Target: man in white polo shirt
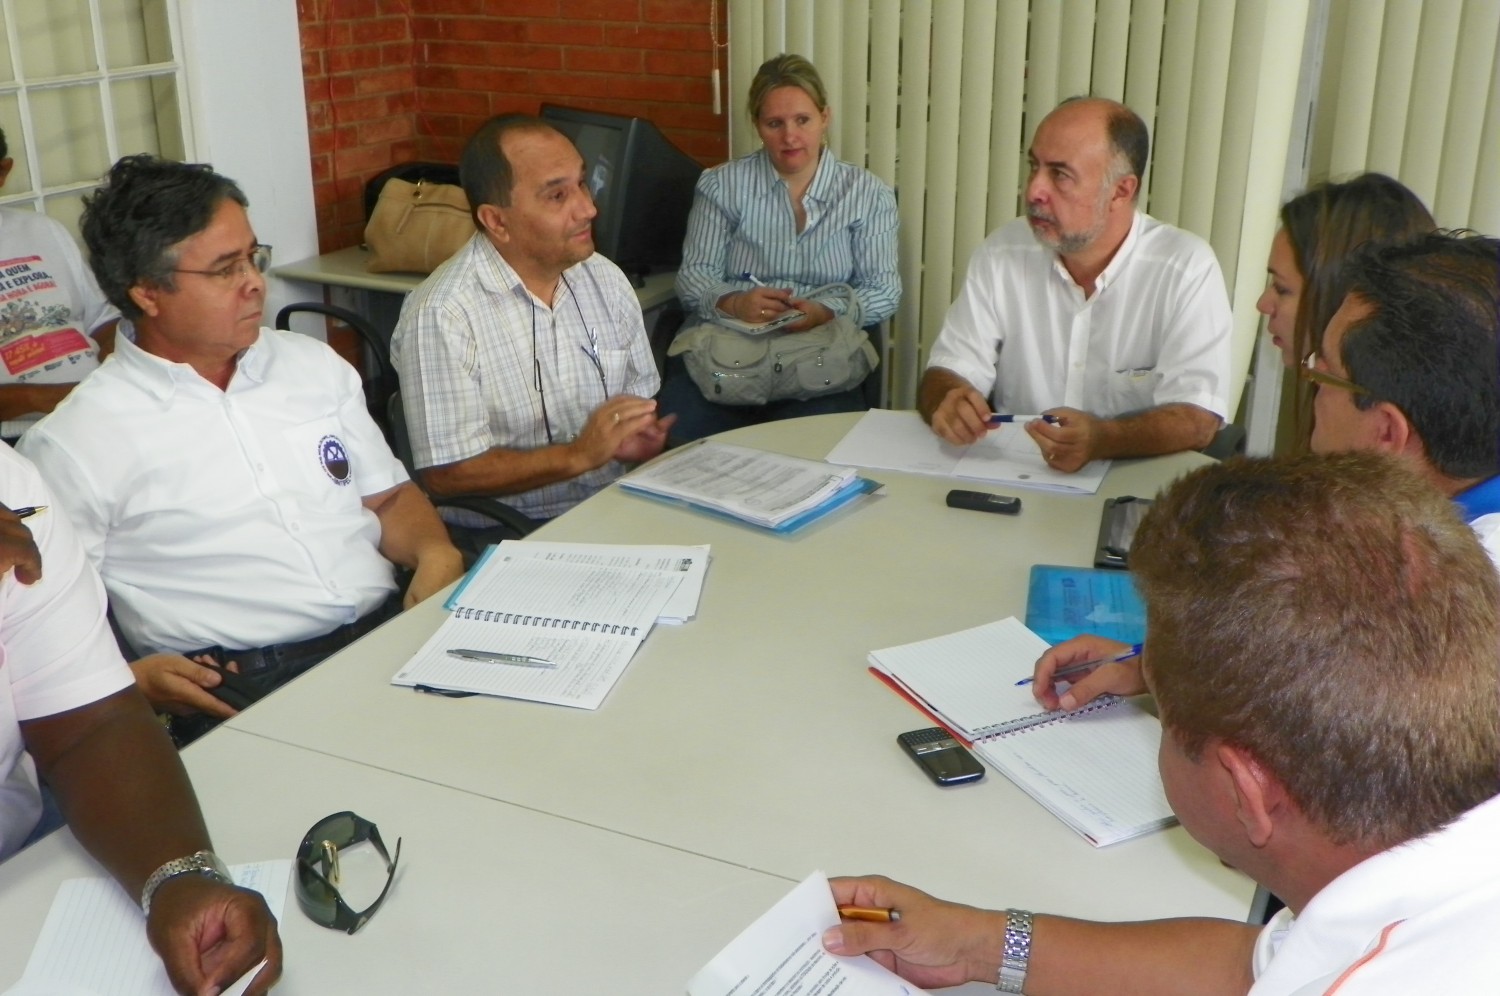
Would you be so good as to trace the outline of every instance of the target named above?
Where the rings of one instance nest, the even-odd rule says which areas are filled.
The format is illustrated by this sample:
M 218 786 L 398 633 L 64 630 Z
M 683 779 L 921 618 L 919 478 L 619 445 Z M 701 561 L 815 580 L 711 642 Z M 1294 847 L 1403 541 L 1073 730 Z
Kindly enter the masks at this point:
M 1026 424 L 1051 468 L 1073 472 L 1092 460 L 1169 453 L 1208 446 L 1226 416 L 1232 316 L 1220 267 L 1209 245 L 1196 236 L 1153 219 L 1135 208 L 1150 146 L 1146 125 L 1126 106 L 1102 99 L 1073 99 L 1057 107 L 1038 127 L 1029 154 L 1031 174 L 1025 190 L 1027 215 L 997 229 L 972 255 L 964 286 L 947 314 L 919 388 L 918 409 L 939 436 L 956 445 L 969 445 L 984 436 L 991 412 L 1050 415 Z
M 139 658 L 132 665 L 144 693 L 162 710 L 225 716 L 338 650 L 401 609 L 394 564 L 414 572 L 404 602 L 411 605 L 460 576 L 462 561 L 428 500 L 409 480 L 369 416 L 357 373 L 323 343 L 302 335 L 261 328 L 266 250 L 254 236 L 239 187 L 205 167 L 137 156 L 120 160 L 87 204 L 81 225 L 96 278 L 131 326 L 134 342 L 122 335 L 113 357 L 23 438 L 21 447 L 50 481 L 105 581 L 118 626 Z M 237 676 L 215 666 L 233 661 Z
M 979 980 L 1033 996 L 1075 993 L 1247 993 L 1251 996 L 1386 996 L 1394 993 L 1489 994 L 1500 986 L 1500 689 L 1495 658 L 1500 639 L 1500 578 L 1452 503 L 1395 458 L 1375 452 L 1235 461 L 1204 467 L 1173 485 L 1144 517 L 1130 555 L 1150 621 L 1143 661 L 1163 721 L 1159 766 L 1167 798 L 1186 831 L 1226 863 L 1242 870 L 1288 905 L 1267 927 L 1203 918 L 1111 924 L 946 903 L 883 878 L 834 879 L 837 902 L 901 910 L 899 923 L 845 923 L 825 935 L 826 947 L 839 954 L 869 953 L 917 985 L 932 988 Z

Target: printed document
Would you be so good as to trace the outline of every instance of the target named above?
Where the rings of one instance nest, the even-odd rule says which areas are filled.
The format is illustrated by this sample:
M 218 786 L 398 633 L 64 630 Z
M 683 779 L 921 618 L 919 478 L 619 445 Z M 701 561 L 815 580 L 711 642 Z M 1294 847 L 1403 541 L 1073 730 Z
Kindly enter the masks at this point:
M 680 624 L 695 618 L 710 559 L 710 548 L 708 544 L 689 546 L 619 544 L 594 544 L 527 540 L 504 540 L 501 545 L 504 554 L 512 558 L 532 558 L 540 560 L 650 571 L 680 576 L 681 582 L 656 621 L 662 624 Z M 460 596 L 456 590 L 447 607 L 452 608 Z
M 814 873 L 738 936 L 688 982 L 688 996 L 817 996 L 836 993 L 840 996 L 924 996 L 925 991 L 905 981 L 866 956 L 846 957 L 829 954 L 820 941 L 825 930 L 841 922 L 825 873 Z
M 877 410 L 867 411 L 826 457 L 829 463 L 959 478 L 1033 489 L 1088 494 L 1096 493 L 1111 463 L 1106 460 L 1093 461 L 1072 475 L 1056 471 L 1046 464 L 1034 440 L 1027 434 L 1023 424 L 1007 423 L 990 430 L 985 438 L 968 447 L 956 447 L 939 438 L 916 412 Z

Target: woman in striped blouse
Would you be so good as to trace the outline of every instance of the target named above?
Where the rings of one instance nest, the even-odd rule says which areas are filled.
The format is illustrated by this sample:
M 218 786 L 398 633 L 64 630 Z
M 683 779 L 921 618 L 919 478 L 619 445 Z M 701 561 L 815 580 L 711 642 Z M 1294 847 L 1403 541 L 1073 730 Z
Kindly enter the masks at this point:
M 761 65 L 749 89 L 749 112 L 764 145 L 757 152 L 704 172 L 697 185 L 676 287 L 691 325 L 722 315 L 763 323 L 790 308 L 801 310 L 805 317 L 785 327 L 791 333 L 813 328 L 851 310 L 845 294 L 806 295 L 829 283 L 847 283 L 854 291 L 854 321 L 870 328 L 894 314 L 902 291 L 897 264 L 897 210 L 892 190 L 867 170 L 838 160 L 823 144 L 830 117 L 824 86 L 815 68 L 800 55 L 782 54 Z M 802 401 L 783 401 L 755 407 L 717 405 L 705 399 L 678 360 L 671 361 L 661 396 L 660 409 L 680 414 L 672 437 L 683 440 L 779 418 L 868 408 L 861 388 Z

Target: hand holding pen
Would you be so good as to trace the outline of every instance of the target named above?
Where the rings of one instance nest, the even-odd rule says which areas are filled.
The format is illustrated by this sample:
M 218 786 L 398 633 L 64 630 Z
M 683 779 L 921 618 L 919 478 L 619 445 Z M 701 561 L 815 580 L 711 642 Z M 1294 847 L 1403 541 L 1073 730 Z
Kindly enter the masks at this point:
M 41 555 L 30 530 L 21 520 L 46 511 L 47 506 L 27 506 L 10 509 L 0 504 L 0 575 L 14 567 L 16 580 L 25 585 L 32 585 L 42 577 Z
M 1032 678 L 1016 684 L 1032 683 L 1033 696 L 1048 710 L 1073 710 L 1105 694 L 1132 695 L 1146 692 L 1140 665 L 1140 644 L 1133 646 L 1094 635 L 1084 634 L 1052 647 L 1037 660 Z M 1060 696 L 1053 685 L 1060 679 L 1067 679 L 1071 686 Z
M 752 323 L 763 323 L 792 308 L 792 295 L 789 289 L 768 286 L 752 273 L 747 272 L 740 275 L 740 279 L 753 284 L 750 289 L 725 295 L 717 302 L 720 309 L 741 320 Z

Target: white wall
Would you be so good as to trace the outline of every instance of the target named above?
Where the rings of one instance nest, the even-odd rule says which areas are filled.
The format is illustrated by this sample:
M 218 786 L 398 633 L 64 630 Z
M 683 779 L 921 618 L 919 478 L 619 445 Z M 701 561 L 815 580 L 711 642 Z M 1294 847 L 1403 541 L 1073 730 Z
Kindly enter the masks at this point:
M 185 0 L 179 4 L 183 61 L 187 74 L 193 133 L 190 155 L 238 182 L 249 199 L 251 220 L 259 240 L 273 246 L 273 265 L 318 255 L 318 246 L 296 0 Z M 268 326 L 281 305 L 295 301 L 323 299 L 321 287 L 270 278 L 265 320 Z

